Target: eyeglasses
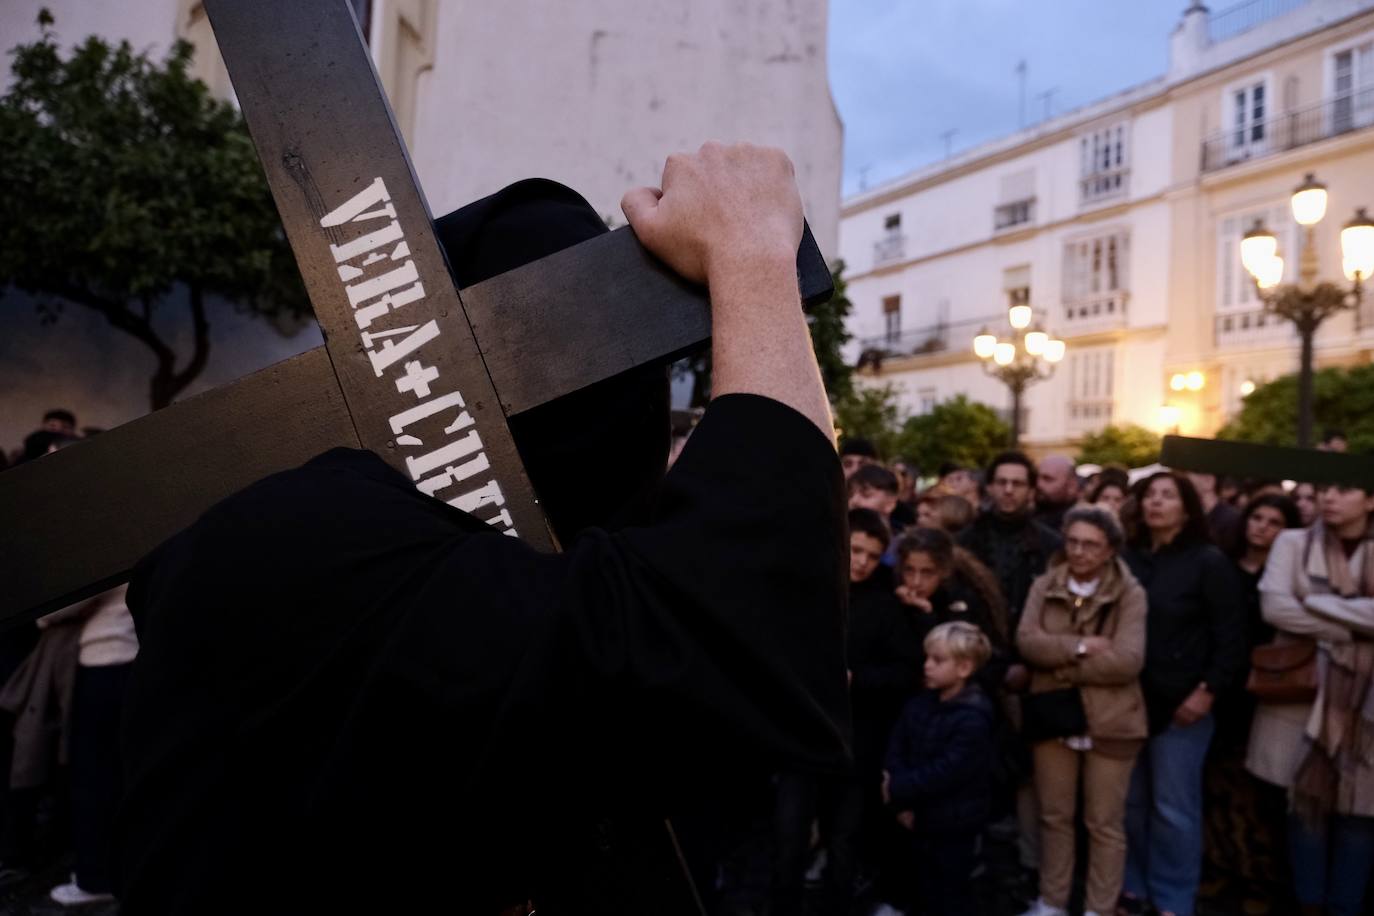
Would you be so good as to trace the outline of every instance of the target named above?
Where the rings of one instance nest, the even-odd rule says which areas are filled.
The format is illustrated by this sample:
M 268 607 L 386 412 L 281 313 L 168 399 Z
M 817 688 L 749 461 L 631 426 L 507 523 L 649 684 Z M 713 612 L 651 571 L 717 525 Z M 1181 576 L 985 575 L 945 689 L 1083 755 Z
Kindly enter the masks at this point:
M 995 478 L 991 484 L 995 487 L 1000 487 L 1014 489 L 1023 489 L 1029 487 L 1029 481 L 1019 479 Z

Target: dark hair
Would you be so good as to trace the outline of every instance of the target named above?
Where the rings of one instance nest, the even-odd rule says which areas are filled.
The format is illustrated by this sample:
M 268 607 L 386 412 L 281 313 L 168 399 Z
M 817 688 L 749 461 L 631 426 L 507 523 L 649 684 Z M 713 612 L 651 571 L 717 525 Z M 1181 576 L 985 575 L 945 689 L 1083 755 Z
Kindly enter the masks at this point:
M 1111 512 L 1094 506 L 1079 506 L 1068 511 L 1063 519 L 1062 530 L 1067 536 L 1068 529 L 1075 523 L 1087 523 L 1097 528 L 1104 534 L 1110 547 L 1115 551 L 1119 551 L 1124 544 L 1125 538 L 1120 522 Z
M 1261 490 L 1272 487 L 1278 487 L 1282 488 L 1282 481 L 1272 478 L 1251 478 L 1245 480 L 1240 490 L 1248 497 L 1253 497 Z
M 973 522 L 975 515 L 975 510 L 972 504 L 965 498 L 951 493 L 929 490 L 918 499 L 917 505 L 932 505 L 938 516 L 942 528 L 952 535 L 957 534 Z
M 927 553 L 937 565 L 946 571 L 952 571 L 955 544 L 949 532 L 938 529 L 915 528 L 906 531 L 898 544 L 898 564 L 899 568 L 912 553 Z
M 938 478 L 942 479 L 952 473 L 959 471 L 969 470 L 966 467 L 957 463 L 948 461 L 940 464 L 937 473 Z
M 61 433 L 44 430 L 38 430 L 27 436 L 24 441 L 21 456 L 17 461 L 16 465 L 37 459 L 52 450 L 59 449 L 79 440 L 75 437 Z
M 1179 543 L 1192 542 L 1211 543 L 1206 514 L 1196 489 L 1184 473 L 1171 471 L 1158 471 L 1139 481 L 1132 487 L 1133 507 L 1133 517 L 1127 525 L 1129 543 L 1133 546 L 1150 549 L 1150 537 L 1148 528 L 1143 522 L 1141 505 L 1151 485 L 1157 480 L 1166 479 L 1173 481 L 1177 488 L 1184 506 L 1185 516 L 1183 527 L 1178 536 Z
M 1250 518 L 1259 508 L 1270 507 L 1279 511 L 1283 517 L 1285 528 L 1302 528 L 1300 512 L 1295 502 L 1287 496 L 1272 494 L 1264 494 L 1248 502 L 1233 533 L 1230 544 L 1226 545 L 1228 555 L 1237 560 L 1243 558 L 1248 547 L 1247 530 Z
M 1038 480 L 1038 472 L 1034 464 L 1024 452 L 1013 450 L 1007 450 L 994 457 L 987 467 L 986 476 L 987 483 L 991 485 L 996 475 L 996 471 L 1000 466 L 1009 465 L 1018 465 L 1023 467 L 1027 470 L 1029 487 L 1034 488 Z
M 891 534 L 886 522 L 878 512 L 872 509 L 864 508 L 853 508 L 848 511 L 848 521 L 850 533 L 862 533 L 879 540 L 885 552 L 891 541 Z
M 851 455 L 856 455 L 875 459 L 879 457 L 875 446 L 869 439 L 861 437 L 852 437 L 841 440 L 839 450 L 840 456 Z
M 899 493 L 899 485 L 896 475 L 886 468 L 878 464 L 866 464 L 855 470 L 848 480 L 848 490 L 852 493 L 857 489 L 865 486 L 895 494 Z
M 1113 475 L 1109 476 L 1104 471 L 1087 495 L 1087 503 L 1096 504 L 1099 500 L 1104 490 L 1109 487 L 1114 487 L 1120 490 L 1124 497 L 1129 495 L 1130 491 L 1128 480 Z
M 75 415 L 69 410 L 59 408 L 55 408 L 46 412 L 43 417 L 43 423 L 52 420 L 59 420 L 75 427 L 76 423 Z
M 970 586 L 984 605 L 987 617 L 986 628 L 996 644 L 1006 646 L 1008 638 L 1007 608 L 997 577 L 969 551 L 956 545 L 948 532 L 936 529 L 914 528 L 907 531 L 898 543 L 898 575 L 907 558 L 916 553 L 926 553 L 945 574 L 945 578 L 958 577 Z

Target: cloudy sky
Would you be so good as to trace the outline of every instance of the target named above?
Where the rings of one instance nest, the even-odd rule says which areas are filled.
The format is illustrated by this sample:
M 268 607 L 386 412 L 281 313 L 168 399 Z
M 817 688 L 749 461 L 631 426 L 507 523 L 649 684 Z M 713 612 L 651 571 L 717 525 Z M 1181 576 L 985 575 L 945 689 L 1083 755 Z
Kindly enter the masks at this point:
M 1017 130 L 1020 104 L 1017 62 L 1026 60 L 1026 121 L 1031 124 L 1045 116 L 1045 100 L 1039 94 L 1053 88 L 1052 110 L 1056 115 L 1158 76 L 1167 68 L 1168 39 L 1188 0 L 830 0 L 829 57 L 832 89 L 845 129 L 844 191 L 847 196 L 859 190 L 863 179 L 872 186 L 945 156 L 944 131 L 956 130 L 951 146 L 955 152 Z

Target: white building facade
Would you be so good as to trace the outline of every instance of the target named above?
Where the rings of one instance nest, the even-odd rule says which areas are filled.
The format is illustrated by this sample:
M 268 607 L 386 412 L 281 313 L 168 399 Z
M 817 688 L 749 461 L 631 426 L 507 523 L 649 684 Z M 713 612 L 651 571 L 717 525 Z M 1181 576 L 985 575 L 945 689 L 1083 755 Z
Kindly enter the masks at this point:
M 1366 0 L 1290 0 L 1236 24 L 1252 3 L 1220 14 L 1190 7 L 1173 38 L 1171 70 L 1166 76 L 851 197 L 842 209 L 841 246 L 853 306 L 851 361 L 862 365 L 864 383 L 893 385 L 905 412 L 918 414 L 959 393 L 1009 412 L 1009 389 L 987 374 L 971 348 L 974 336 L 985 326 L 1005 337 L 1007 307 L 1027 301 L 1045 330 L 1067 341 L 1067 354 L 1050 379 L 1031 385 L 1022 410 L 1022 444 L 1037 452 L 1071 448 L 1074 441 L 1109 424 L 1132 423 L 1158 430 L 1173 393 L 1168 382 L 1183 368 L 1218 375 L 1218 343 L 1211 319 L 1219 305 L 1215 297 L 1180 293 L 1198 272 L 1196 253 L 1201 248 L 1239 266 L 1238 251 L 1225 249 L 1219 237 L 1237 226 L 1223 214 L 1190 211 L 1203 177 L 1199 172 L 1197 85 L 1227 72 L 1245 72 L 1246 62 L 1307 33 L 1336 40 L 1374 4 Z M 1234 397 L 1220 409 L 1192 409 L 1179 431 L 1209 433 L 1239 401 Z
M 837 246 L 843 129 L 828 88 L 826 0 L 758 0 L 745 5 L 728 0 L 602 0 L 592 5 L 537 0 L 348 0 L 360 21 L 433 213 L 440 215 L 519 179 L 537 176 L 559 180 L 579 191 L 611 222 L 623 224 L 618 201 L 633 186 L 658 184 L 665 157 L 711 139 L 749 141 L 782 147 L 795 164 L 808 219 L 823 253 L 834 258 Z M 146 412 L 151 360 L 134 340 L 111 331 L 101 318 L 73 306 L 55 326 L 40 325 L 31 304 L 12 296 L 0 300 L 0 448 L 11 449 L 51 406 L 74 408 L 83 424 L 114 426 Z M 12 0 L 0 5 L 0 32 L 8 47 L 37 40 L 36 17 L 43 6 L 52 10 L 60 43 L 68 47 L 94 34 L 112 42 L 124 39 L 159 58 L 177 37 L 196 46 L 195 71 L 222 98 L 233 93 L 200 0 Z M 231 315 L 217 320 L 211 363 L 187 396 L 271 364 L 320 342 L 314 327 L 286 338 L 265 326 Z

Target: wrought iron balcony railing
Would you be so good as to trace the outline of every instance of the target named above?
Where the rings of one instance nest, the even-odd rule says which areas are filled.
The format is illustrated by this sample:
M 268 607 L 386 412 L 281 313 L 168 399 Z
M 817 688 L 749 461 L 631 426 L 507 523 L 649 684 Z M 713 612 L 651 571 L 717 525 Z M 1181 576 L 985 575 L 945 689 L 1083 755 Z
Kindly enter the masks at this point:
M 1224 130 L 1204 140 L 1201 152 L 1201 170 L 1205 173 L 1261 157 L 1293 149 L 1374 125 L 1374 87 L 1367 88 L 1333 97 L 1311 106 L 1285 113 L 1263 121 L 1249 123 Z

